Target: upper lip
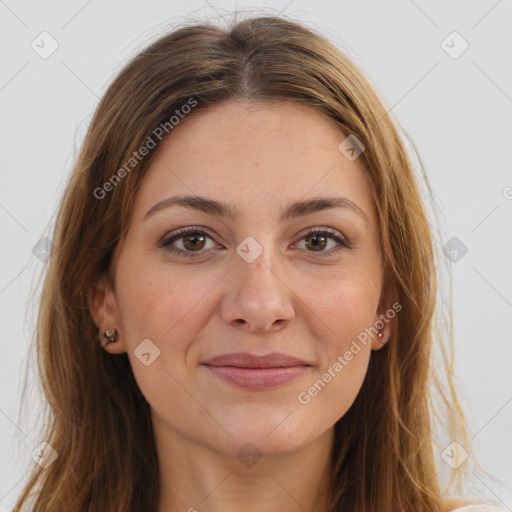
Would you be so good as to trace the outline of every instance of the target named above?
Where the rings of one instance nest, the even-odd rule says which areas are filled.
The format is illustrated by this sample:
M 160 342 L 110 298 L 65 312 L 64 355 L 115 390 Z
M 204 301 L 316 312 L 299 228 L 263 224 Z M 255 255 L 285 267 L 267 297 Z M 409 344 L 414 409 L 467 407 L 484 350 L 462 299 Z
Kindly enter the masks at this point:
M 244 368 L 274 368 L 281 367 L 304 366 L 311 366 L 309 363 L 299 358 L 280 353 L 271 353 L 259 356 L 247 353 L 233 353 L 216 356 L 205 361 L 201 364 L 213 366 L 230 366 Z

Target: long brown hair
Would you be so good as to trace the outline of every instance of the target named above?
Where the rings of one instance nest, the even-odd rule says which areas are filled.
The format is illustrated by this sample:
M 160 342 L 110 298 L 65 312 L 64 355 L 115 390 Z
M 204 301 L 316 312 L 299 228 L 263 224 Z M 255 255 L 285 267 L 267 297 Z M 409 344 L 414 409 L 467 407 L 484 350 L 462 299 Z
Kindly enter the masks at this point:
M 173 136 L 171 117 L 195 101 L 190 116 L 234 97 L 258 101 L 291 100 L 316 108 L 345 135 L 354 134 L 365 146 L 363 160 L 378 214 L 382 252 L 385 265 L 384 295 L 403 306 L 393 323 L 392 337 L 383 349 L 373 353 L 364 383 L 351 409 L 336 423 L 332 461 L 331 510 L 446 512 L 459 502 L 449 502 L 440 486 L 434 458 L 439 454 L 432 431 L 436 414 L 443 416 L 446 410 L 448 439 L 467 447 L 466 428 L 454 388 L 451 363 L 443 348 L 440 368 L 431 352 L 435 345 L 453 347 L 449 312 L 445 336 L 438 336 L 443 318 L 436 315 L 438 253 L 413 165 L 396 122 L 362 71 L 350 59 L 317 33 L 283 17 L 261 16 L 238 21 L 228 28 L 199 23 L 178 28 L 157 40 L 131 60 L 112 83 L 97 107 L 57 214 L 52 251 L 40 303 L 37 334 L 38 366 L 49 409 L 46 440 L 59 455 L 48 469 L 36 466 L 14 510 L 31 501 L 34 512 L 114 510 L 120 512 L 156 511 L 159 497 L 158 464 L 148 405 L 136 383 L 126 354 L 110 355 L 98 344 L 98 332 L 90 313 L 88 299 L 92 285 L 102 276 L 109 276 L 113 252 L 126 232 L 135 194 L 157 150 L 162 128 Z M 143 146 L 151 147 L 145 157 L 133 160 Z M 428 185 L 420 159 L 419 168 Z M 438 372 L 445 372 L 443 384 Z

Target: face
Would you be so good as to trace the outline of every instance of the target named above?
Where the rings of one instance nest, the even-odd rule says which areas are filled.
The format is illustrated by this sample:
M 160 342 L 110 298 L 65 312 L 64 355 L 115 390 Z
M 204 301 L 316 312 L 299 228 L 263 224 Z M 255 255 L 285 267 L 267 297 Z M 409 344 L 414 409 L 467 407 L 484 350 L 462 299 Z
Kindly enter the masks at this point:
M 250 104 L 233 100 L 182 121 L 162 143 L 136 195 L 129 232 L 118 247 L 114 260 L 115 291 L 99 287 L 108 311 L 105 324 L 101 308 L 94 312 L 102 329 L 117 327 L 120 340 L 105 348 L 110 352 L 127 352 L 138 384 L 151 407 L 154 426 L 230 457 L 249 442 L 266 454 L 296 450 L 327 432 L 346 413 L 361 388 L 372 351 L 380 349 L 389 337 L 389 325 L 385 323 L 382 337 L 363 335 L 382 318 L 378 308 L 383 277 L 376 213 L 361 158 L 351 161 L 337 148 L 345 138 L 313 108 L 293 102 Z M 319 201 L 308 204 L 312 199 L 334 199 L 334 205 Z M 173 203 L 167 199 L 185 196 L 192 199 Z

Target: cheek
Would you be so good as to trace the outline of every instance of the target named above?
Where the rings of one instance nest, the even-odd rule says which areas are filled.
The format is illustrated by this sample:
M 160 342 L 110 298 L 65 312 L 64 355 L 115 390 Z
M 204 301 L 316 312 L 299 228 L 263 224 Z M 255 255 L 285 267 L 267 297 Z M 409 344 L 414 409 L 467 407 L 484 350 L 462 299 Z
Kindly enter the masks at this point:
M 191 345 L 203 328 L 201 310 L 201 300 L 206 293 L 182 276 L 160 266 L 146 264 L 140 267 L 141 271 L 135 272 L 135 265 L 131 268 L 127 265 L 119 268 L 118 302 L 120 306 L 119 310 L 126 336 L 127 352 L 136 382 L 142 393 L 153 409 L 165 416 L 176 410 L 189 411 L 194 409 L 194 404 L 182 384 L 187 382 L 188 374 L 187 356 Z M 141 346 L 147 347 L 142 351 Z M 172 424 L 172 419 L 167 418 Z
M 308 303 L 303 313 L 310 319 L 308 327 L 319 346 L 320 366 L 312 377 L 301 389 L 296 400 L 306 416 L 326 425 L 333 424 L 348 411 L 358 394 L 366 375 L 371 352 L 371 340 L 369 328 L 373 326 L 380 290 L 373 285 L 368 273 L 351 269 L 352 271 L 339 273 L 324 281 L 309 286 Z
M 332 425 L 348 411 L 358 394 L 366 375 L 371 352 L 370 338 L 365 329 L 369 328 L 374 320 L 374 309 L 375 299 L 363 281 L 345 281 L 333 287 L 331 293 L 324 293 L 315 310 L 316 315 L 310 315 L 310 318 L 318 318 L 310 324 L 315 326 L 316 332 L 312 333 L 320 346 L 320 366 L 310 380 L 300 391 L 296 401 L 305 409 L 304 414 L 310 418 L 315 418 L 324 425 Z
M 177 270 L 170 271 L 168 264 L 141 262 L 134 261 L 120 261 L 117 278 L 119 284 L 117 292 L 120 316 L 127 345 L 127 351 L 134 374 L 140 389 L 152 405 L 158 403 L 162 398 L 162 389 L 167 390 L 164 394 L 166 408 L 171 400 L 177 407 L 183 390 L 178 384 L 187 380 L 189 371 L 197 354 L 191 348 L 208 321 L 208 292 L 221 277 L 205 274 L 199 277 L 192 275 L 193 269 L 189 278 L 185 272 Z M 143 354 L 150 352 L 149 361 L 142 361 L 138 357 L 143 346 L 148 348 Z
M 299 411 L 296 418 L 303 418 L 317 425 L 317 429 L 321 428 L 325 429 L 333 425 L 346 414 L 354 402 L 360 390 L 366 375 L 371 350 L 366 346 L 358 347 L 354 346 L 351 350 L 344 351 L 337 355 L 324 367 L 320 369 L 314 379 L 298 392 L 297 400 Z
M 120 308 L 119 312 L 123 326 L 128 332 L 127 338 L 131 347 L 142 339 L 147 338 L 155 339 L 158 344 L 164 344 L 177 330 L 182 330 L 184 326 L 199 327 L 198 322 L 190 320 L 197 317 L 201 302 L 208 290 L 208 280 L 202 279 L 197 282 L 193 280 L 189 280 L 177 271 L 170 272 L 164 265 L 156 264 L 150 264 L 146 263 L 132 267 L 119 267 L 119 284 L 118 297 Z M 140 270 L 136 271 L 137 266 Z
M 314 336 L 319 342 L 323 343 L 331 361 L 350 346 L 351 342 L 373 325 L 379 298 L 379 290 L 361 273 L 353 272 L 336 274 L 330 279 L 323 281 L 327 286 L 319 284 L 308 285 L 309 291 L 305 304 L 310 311 L 308 315 L 311 320 L 310 325 L 315 327 Z

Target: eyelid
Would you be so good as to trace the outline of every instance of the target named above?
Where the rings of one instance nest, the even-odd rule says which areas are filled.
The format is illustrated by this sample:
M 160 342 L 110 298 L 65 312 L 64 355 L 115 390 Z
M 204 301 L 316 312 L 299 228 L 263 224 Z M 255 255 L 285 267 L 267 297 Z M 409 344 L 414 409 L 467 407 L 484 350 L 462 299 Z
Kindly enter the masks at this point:
M 298 240 L 293 244 L 294 246 L 306 237 L 316 235 L 323 235 L 332 240 L 336 241 L 338 245 L 336 248 L 325 251 L 321 251 L 317 252 L 313 251 L 304 251 L 316 259 L 333 257 L 337 255 L 341 252 L 352 248 L 352 244 L 347 237 L 342 234 L 337 230 L 329 227 L 310 227 L 298 235 Z
M 327 234 L 339 239 L 341 243 L 345 244 L 345 245 L 350 247 L 351 243 L 347 237 L 337 230 L 333 228 L 321 226 L 311 227 L 307 228 L 302 232 L 298 236 L 300 240 L 306 236 L 310 236 L 314 234 Z

